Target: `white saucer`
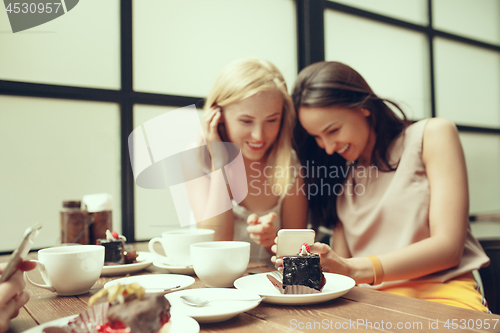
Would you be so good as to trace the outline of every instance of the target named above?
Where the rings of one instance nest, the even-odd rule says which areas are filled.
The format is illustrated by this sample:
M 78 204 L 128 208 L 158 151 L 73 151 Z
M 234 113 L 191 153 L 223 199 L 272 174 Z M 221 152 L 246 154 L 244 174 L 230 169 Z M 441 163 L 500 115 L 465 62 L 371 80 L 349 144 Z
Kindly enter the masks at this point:
M 120 284 L 124 285 L 127 284 L 137 283 L 143 287 L 147 293 L 161 292 L 166 289 L 178 286 L 180 286 L 174 290 L 180 290 L 185 288 L 191 285 L 195 282 L 194 278 L 190 276 L 173 274 L 151 274 L 147 275 L 140 275 L 122 278 L 111 281 L 105 284 L 104 287 L 106 289 L 113 285 Z
M 323 273 L 326 279 L 326 283 L 321 292 L 316 294 L 286 295 L 280 293 L 272 284 L 267 277 L 268 272 L 259 274 L 251 275 L 239 278 L 234 282 L 234 286 L 239 290 L 243 290 L 253 292 L 265 297 L 264 302 L 276 304 L 286 304 L 299 305 L 319 303 L 331 300 L 340 297 L 348 292 L 355 286 L 355 282 L 352 278 L 342 275 L 330 273 Z
M 115 265 L 104 266 L 100 276 L 106 276 L 121 275 L 129 273 L 134 273 L 144 269 L 150 266 L 153 262 L 154 257 L 151 253 L 147 252 L 137 252 L 138 255 L 136 263 L 129 264 Z
M 191 275 L 195 274 L 194 269 L 192 265 L 186 266 L 182 266 L 174 265 L 160 259 L 155 259 L 153 263 L 154 266 L 161 269 L 164 269 L 171 273 L 180 274 L 191 274 Z
M 198 323 L 193 319 L 189 317 L 178 314 L 172 314 L 171 320 L 172 324 L 169 333 L 197 333 L 200 331 L 200 327 Z M 42 333 L 44 328 L 51 326 L 62 326 L 66 325 L 69 321 L 75 317 L 74 315 L 58 319 L 36 326 L 23 332 L 24 333 Z
M 227 288 L 201 288 L 197 289 L 191 289 L 174 292 L 165 295 L 171 304 L 171 312 L 176 314 L 189 316 L 201 323 L 210 323 L 223 321 L 234 317 L 239 314 L 252 309 L 256 307 L 260 304 L 260 300 L 252 301 L 231 301 L 231 299 L 256 299 L 260 296 L 253 292 Z M 185 304 L 179 297 L 182 296 L 190 296 L 203 297 L 209 300 L 221 299 L 219 301 L 212 302 L 202 307 L 196 307 Z

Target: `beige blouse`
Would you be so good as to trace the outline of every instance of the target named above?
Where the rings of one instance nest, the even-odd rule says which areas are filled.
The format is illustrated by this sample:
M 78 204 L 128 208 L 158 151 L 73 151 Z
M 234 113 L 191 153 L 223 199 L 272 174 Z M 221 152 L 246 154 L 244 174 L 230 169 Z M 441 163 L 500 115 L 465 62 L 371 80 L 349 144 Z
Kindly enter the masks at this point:
M 390 163 L 400 163 L 394 172 L 382 172 L 374 166 L 367 167 L 361 166 L 354 167 L 350 170 L 344 185 L 344 193 L 338 197 L 337 204 L 338 216 L 343 226 L 348 247 L 353 257 L 384 254 L 402 248 L 426 238 L 430 237 L 429 220 L 430 188 L 424 164 L 422 160 L 422 142 L 424 129 L 428 119 L 411 124 L 400 136 L 395 139 L 389 148 Z M 479 243 L 472 235 L 468 227 L 464 251 L 461 262 L 458 266 L 413 280 L 414 281 L 438 281 L 443 282 L 452 278 L 486 265 L 489 260 Z M 409 280 L 386 282 L 373 287 L 380 288 L 400 284 Z

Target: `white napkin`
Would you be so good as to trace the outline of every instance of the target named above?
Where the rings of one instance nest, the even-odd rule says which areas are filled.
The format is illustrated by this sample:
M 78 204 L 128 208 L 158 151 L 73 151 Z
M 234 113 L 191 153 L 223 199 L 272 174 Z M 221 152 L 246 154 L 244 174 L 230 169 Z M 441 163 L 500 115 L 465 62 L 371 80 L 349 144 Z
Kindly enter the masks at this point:
M 90 212 L 97 212 L 101 211 L 112 210 L 112 195 L 105 193 L 99 194 L 84 195 L 82 201 L 81 209 Z

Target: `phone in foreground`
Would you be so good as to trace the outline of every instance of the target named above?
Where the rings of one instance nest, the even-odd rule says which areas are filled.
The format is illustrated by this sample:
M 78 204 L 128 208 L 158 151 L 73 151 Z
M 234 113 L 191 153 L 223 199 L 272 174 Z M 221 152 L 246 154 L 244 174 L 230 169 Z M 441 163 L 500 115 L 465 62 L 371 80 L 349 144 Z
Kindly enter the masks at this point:
M 19 245 L 12 254 L 6 267 L 3 271 L 0 277 L 0 283 L 7 281 L 16 271 L 21 263 L 26 257 L 32 246 L 34 240 L 42 227 L 41 223 L 34 226 L 27 228 Z
M 315 231 L 311 229 L 282 229 L 278 231 L 277 250 L 277 257 L 289 256 L 296 255 L 299 253 L 301 246 L 304 243 L 311 245 L 314 243 L 315 235 Z

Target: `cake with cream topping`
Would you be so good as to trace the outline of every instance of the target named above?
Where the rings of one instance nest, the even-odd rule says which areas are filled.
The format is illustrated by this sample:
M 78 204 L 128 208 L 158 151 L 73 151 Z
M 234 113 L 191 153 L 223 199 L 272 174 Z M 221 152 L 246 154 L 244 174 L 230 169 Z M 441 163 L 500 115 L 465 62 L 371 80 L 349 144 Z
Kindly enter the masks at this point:
M 76 317 L 70 320 L 67 325 L 59 327 L 45 327 L 43 333 L 168 333 L 171 327 L 170 302 L 165 298 L 164 293 L 146 294 L 144 288 L 136 283 L 127 285 L 113 285 L 106 289 L 102 289 L 91 297 L 89 301 L 89 309 L 81 313 Z

